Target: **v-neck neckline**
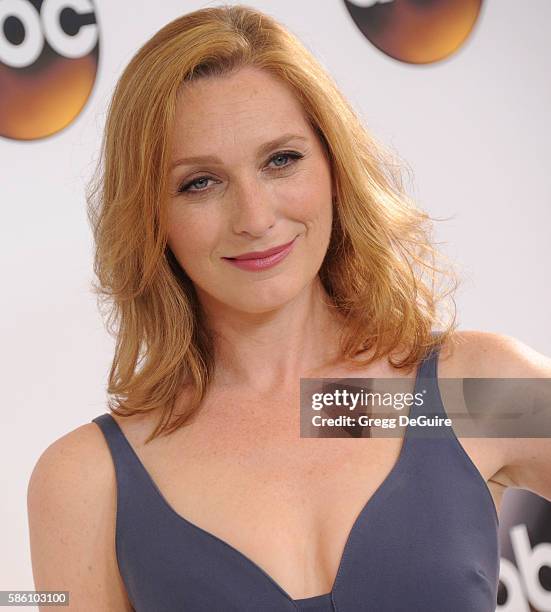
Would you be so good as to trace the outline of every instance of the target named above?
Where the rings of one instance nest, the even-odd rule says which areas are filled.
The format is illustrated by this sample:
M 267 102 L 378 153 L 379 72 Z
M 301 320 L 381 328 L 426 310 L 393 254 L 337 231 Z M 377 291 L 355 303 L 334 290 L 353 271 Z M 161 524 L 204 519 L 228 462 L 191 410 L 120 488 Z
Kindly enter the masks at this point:
M 325 600 L 332 601 L 342 573 L 348 550 L 360 523 L 367 512 L 373 505 L 374 500 L 378 498 L 389 485 L 392 479 L 397 473 L 407 454 L 410 427 L 409 420 L 405 429 L 398 457 L 385 478 L 362 507 L 352 525 L 346 538 L 345 543 L 338 565 L 336 574 L 330 592 L 305 598 L 295 599 L 265 570 L 248 556 L 228 542 L 211 532 L 194 523 L 176 511 L 163 494 L 142 462 L 117 422 L 110 413 L 105 413 L 110 419 L 133 457 L 167 510 L 180 522 L 208 537 L 212 538 L 225 547 L 245 563 L 257 570 L 299 611 L 301 604 L 313 603 L 315 599 L 321 602 Z M 432 356 L 432 351 L 420 363 L 417 368 L 413 396 L 418 392 L 423 373 Z M 416 418 L 416 404 L 412 403 L 408 417 Z

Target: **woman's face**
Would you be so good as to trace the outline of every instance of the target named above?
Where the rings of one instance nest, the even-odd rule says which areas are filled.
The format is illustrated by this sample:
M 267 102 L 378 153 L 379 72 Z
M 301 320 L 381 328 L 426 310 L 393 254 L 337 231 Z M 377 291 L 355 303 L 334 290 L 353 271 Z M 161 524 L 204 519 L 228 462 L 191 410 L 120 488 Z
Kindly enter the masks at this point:
M 330 166 L 322 144 L 304 116 L 302 108 L 288 87 L 269 74 L 254 68 L 244 68 L 230 76 L 203 79 L 184 85 L 177 107 L 172 156 L 171 191 L 168 207 L 168 244 L 179 263 L 193 282 L 202 302 L 212 305 L 218 303 L 251 313 L 262 313 L 278 307 L 295 298 L 316 278 L 329 244 L 332 222 L 332 182 Z M 286 244 L 294 240 L 292 248 L 280 262 L 271 267 L 244 269 L 225 259 Z

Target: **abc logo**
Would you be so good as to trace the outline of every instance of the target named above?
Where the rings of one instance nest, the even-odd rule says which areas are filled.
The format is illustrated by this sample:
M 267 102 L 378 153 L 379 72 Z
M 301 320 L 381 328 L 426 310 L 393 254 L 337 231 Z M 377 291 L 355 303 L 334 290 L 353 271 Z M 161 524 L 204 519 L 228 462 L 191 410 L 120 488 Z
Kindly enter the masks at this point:
M 356 26 L 371 43 L 386 55 L 403 62 L 414 64 L 429 64 L 443 59 L 454 53 L 462 46 L 478 19 L 482 0 L 344 0 L 344 4 Z
M 96 78 L 99 54 L 98 31 L 93 4 L 88 0 L 0 0 L 0 136 L 20 140 L 32 140 L 52 135 L 67 126 L 80 112 L 88 99 Z
M 514 527 L 509 531 L 517 567 L 507 559 L 500 558 L 500 581 L 507 591 L 506 602 L 495 609 L 501 612 L 531 612 L 530 603 L 536 610 L 551 611 L 551 592 L 544 588 L 540 581 L 540 570 L 545 567 L 551 567 L 551 544 L 544 542 L 537 544 L 532 550 L 529 540 L 526 525 L 522 524 Z

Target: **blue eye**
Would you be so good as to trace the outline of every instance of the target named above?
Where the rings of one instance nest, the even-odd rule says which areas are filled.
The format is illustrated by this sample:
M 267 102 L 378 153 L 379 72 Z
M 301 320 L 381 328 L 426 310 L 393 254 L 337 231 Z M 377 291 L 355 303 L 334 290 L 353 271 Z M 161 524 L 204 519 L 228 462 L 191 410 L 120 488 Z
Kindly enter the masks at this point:
M 204 176 L 205 177 L 200 177 L 191 181 L 186 184 L 181 186 L 178 190 L 180 192 L 189 191 L 189 187 L 194 186 L 195 186 L 203 181 L 207 181 L 212 180 L 208 177 Z M 206 189 L 199 189 L 199 191 L 203 191 Z M 191 190 L 194 191 L 198 191 L 196 190 Z
M 202 193 L 208 191 L 209 187 L 207 185 L 209 181 L 215 180 L 208 176 L 200 176 L 186 183 L 182 183 L 178 188 L 177 193 Z M 275 154 L 269 159 L 269 163 L 275 160 L 283 158 L 292 159 L 292 162 L 281 165 L 277 165 L 271 169 L 276 171 L 283 170 L 292 165 L 299 159 L 300 159 L 304 156 L 300 153 L 288 151 L 282 151 Z M 194 186 L 200 189 L 189 189 Z M 201 183 L 204 188 L 200 188 Z
M 289 158 L 295 160 L 299 159 L 304 156 L 300 154 L 291 152 L 281 152 L 276 154 L 270 158 L 270 162 L 279 158 Z M 276 168 L 282 168 L 286 167 L 291 164 L 286 164 L 283 166 L 276 166 Z

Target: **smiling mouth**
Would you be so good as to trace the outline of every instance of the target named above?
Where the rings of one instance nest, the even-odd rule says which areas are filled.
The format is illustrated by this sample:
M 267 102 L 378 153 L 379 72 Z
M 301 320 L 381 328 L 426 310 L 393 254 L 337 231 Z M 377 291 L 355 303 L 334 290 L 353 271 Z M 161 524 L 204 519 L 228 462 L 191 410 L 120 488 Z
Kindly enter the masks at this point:
M 271 250 L 271 254 L 260 257 L 250 257 L 251 253 L 235 258 L 224 257 L 224 259 L 233 265 L 243 270 L 252 272 L 266 270 L 277 265 L 285 259 L 293 249 L 297 236 L 292 241 L 280 248 Z
M 235 257 L 223 257 L 223 259 L 243 261 L 266 259 L 273 256 L 278 254 L 290 247 L 293 243 L 296 238 L 296 235 L 293 240 L 289 242 L 273 248 L 262 251 L 246 253 Z

